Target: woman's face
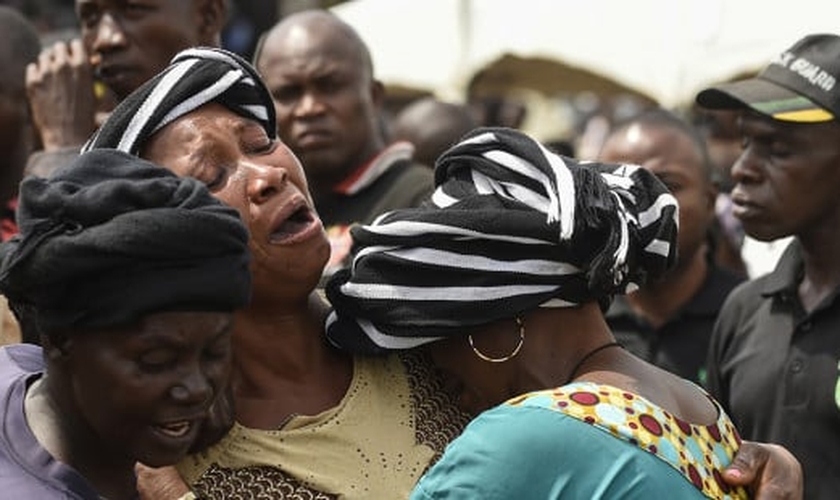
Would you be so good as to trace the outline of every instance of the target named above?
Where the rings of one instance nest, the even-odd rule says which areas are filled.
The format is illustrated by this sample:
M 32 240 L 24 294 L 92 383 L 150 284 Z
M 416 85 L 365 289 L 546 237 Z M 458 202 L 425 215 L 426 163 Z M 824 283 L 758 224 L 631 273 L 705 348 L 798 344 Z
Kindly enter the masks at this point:
M 256 122 L 237 115 L 219 104 L 207 104 L 165 126 L 146 143 L 141 156 L 182 176 L 194 177 L 204 182 L 217 198 L 238 210 L 249 231 L 255 294 L 254 300 L 259 302 L 260 290 L 280 291 L 287 289 L 310 291 L 316 286 L 329 256 L 330 248 L 320 220 L 315 212 L 303 170 L 298 160 L 284 144 L 275 138 L 267 136 L 265 130 Z
M 472 415 L 476 415 L 483 411 L 498 405 L 520 393 L 510 382 L 515 362 L 513 358 L 507 362 L 495 363 L 480 359 L 471 346 L 466 336 L 460 336 L 430 344 L 427 349 L 436 367 L 443 372 L 446 382 L 446 389 L 458 400 L 460 408 Z M 489 358 L 503 358 L 515 352 L 520 341 L 519 328 L 514 319 L 500 321 L 473 329 L 473 347 Z
M 59 359 L 58 374 L 50 367 L 50 376 L 60 376 L 73 412 L 78 418 L 73 432 L 76 437 L 89 436 L 90 450 L 103 456 L 119 456 L 153 466 L 174 464 L 185 456 L 197 437 L 211 405 L 226 385 L 231 363 L 230 341 L 232 314 L 221 312 L 166 312 L 149 314 L 130 327 L 104 329 L 73 334 L 61 346 L 51 346 L 51 359 Z

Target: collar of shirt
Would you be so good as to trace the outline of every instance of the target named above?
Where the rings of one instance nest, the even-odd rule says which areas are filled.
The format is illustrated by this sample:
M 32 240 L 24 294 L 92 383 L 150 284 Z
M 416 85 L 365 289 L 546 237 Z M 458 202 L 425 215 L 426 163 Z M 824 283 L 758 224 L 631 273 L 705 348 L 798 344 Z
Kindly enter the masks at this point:
M 415 147 L 410 143 L 405 141 L 400 141 L 390 145 L 369 161 L 356 169 L 351 173 L 341 182 L 333 187 L 333 192 L 347 196 L 352 196 L 372 184 L 400 160 L 410 160 L 413 156 Z
M 766 297 L 788 293 L 796 294 L 798 286 L 802 279 L 803 267 L 804 265 L 802 257 L 800 244 L 798 240 L 794 239 L 788 246 L 780 258 L 774 271 L 767 275 L 761 291 L 762 296 Z
M 799 311 L 799 322 L 805 321 L 822 311 L 831 307 L 840 298 L 840 286 L 838 286 L 810 312 L 805 311 L 800 301 L 798 288 L 804 277 L 804 264 L 801 245 L 795 238 L 788 246 L 780 258 L 774 271 L 766 276 L 761 291 L 762 297 L 775 297 L 781 301 L 794 302 Z
M 710 264 L 705 278 L 702 285 L 689 300 L 680 307 L 666 323 L 671 322 L 685 315 L 698 317 L 707 316 L 716 316 L 720 309 L 722 299 L 720 296 L 721 290 L 730 279 L 722 275 L 719 269 Z M 618 295 L 614 299 L 606 314 L 607 318 L 632 318 L 639 322 L 639 316 L 633 309 L 625 296 Z

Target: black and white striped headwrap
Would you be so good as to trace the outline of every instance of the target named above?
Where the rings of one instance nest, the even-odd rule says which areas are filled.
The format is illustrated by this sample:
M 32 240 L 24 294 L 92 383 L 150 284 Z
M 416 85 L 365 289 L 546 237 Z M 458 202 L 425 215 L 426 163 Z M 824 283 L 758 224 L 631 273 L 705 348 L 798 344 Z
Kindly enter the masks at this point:
M 441 156 L 436 165 L 436 189 L 428 206 L 398 210 L 382 215 L 370 225 L 353 228 L 354 256 L 351 267 L 334 275 L 327 286 L 327 295 L 335 309 L 328 319 L 327 337 L 338 346 L 352 351 L 367 352 L 409 348 L 449 336 L 465 334 L 465 327 L 513 317 L 536 307 L 566 307 L 593 301 L 607 301 L 615 294 L 629 292 L 650 277 L 661 275 L 676 262 L 677 201 L 654 175 L 638 166 L 580 162 L 551 153 L 535 140 L 513 129 L 484 128 L 475 130 Z
M 168 67 L 136 90 L 120 103 L 106 121 L 83 148 L 82 152 L 101 148 L 116 149 L 136 155 L 147 139 L 165 125 L 209 102 L 216 102 L 244 117 L 255 120 L 261 124 L 270 138 L 276 137 L 276 122 L 274 106 L 270 94 L 254 68 L 238 55 L 223 49 L 201 47 L 183 50 L 175 56 Z

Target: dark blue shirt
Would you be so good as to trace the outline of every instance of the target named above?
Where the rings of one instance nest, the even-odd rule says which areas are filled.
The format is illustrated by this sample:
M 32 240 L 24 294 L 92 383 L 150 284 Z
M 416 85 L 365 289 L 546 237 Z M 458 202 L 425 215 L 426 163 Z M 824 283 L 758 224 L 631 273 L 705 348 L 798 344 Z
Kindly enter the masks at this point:
M 711 264 L 702 286 L 686 304 L 671 318 L 657 329 L 635 312 L 623 296 L 616 297 L 606 315 L 607 322 L 616 338 L 624 347 L 637 356 L 662 368 L 701 385 L 706 384 L 705 365 L 709 344 L 716 318 L 728 294 L 744 279 L 739 276 Z

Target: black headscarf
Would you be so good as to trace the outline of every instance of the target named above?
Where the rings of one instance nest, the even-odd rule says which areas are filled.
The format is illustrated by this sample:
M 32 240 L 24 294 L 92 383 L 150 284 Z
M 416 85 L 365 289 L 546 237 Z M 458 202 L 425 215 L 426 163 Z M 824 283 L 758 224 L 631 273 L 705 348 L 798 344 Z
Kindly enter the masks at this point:
M 347 350 L 367 352 L 408 348 L 453 335 L 463 335 L 466 327 L 512 317 L 539 306 L 561 307 L 608 300 L 613 295 L 631 291 L 649 277 L 661 275 L 676 262 L 677 202 L 654 175 L 638 166 L 581 162 L 551 153 L 535 140 L 513 129 L 486 128 L 475 130 L 441 156 L 436 165 L 436 188 L 429 206 L 398 210 L 382 215 L 370 225 L 353 229 L 354 255 L 351 267 L 334 275 L 327 286 L 327 295 L 335 309 L 328 321 L 328 339 Z
M 270 139 L 276 137 L 276 117 L 271 96 L 259 76 L 251 65 L 239 56 L 223 49 L 201 47 L 183 50 L 176 55 L 166 69 L 140 87 L 120 103 L 106 121 L 84 147 L 82 152 L 100 148 L 116 149 L 137 155 L 147 139 L 161 128 L 182 116 L 210 102 L 218 103 L 246 118 L 253 119 L 262 125 Z
M 247 304 L 250 294 L 248 235 L 236 212 L 213 197 L 202 183 L 194 179 L 177 177 L 169 171 L 133 156 L 115 150 L 97 150 L 82 155 L 47 179 L 29 177 L 21 184 L 18 218 L 21 233 L 0 247 L 0 289 L 17 312 L 23 308 L 33 311 L 41 331 L 67 328 L 116 326 L 130 323 L 151 312 L 170 310 L 231 311 Z

